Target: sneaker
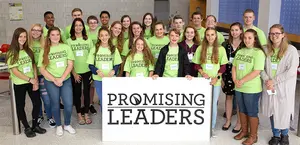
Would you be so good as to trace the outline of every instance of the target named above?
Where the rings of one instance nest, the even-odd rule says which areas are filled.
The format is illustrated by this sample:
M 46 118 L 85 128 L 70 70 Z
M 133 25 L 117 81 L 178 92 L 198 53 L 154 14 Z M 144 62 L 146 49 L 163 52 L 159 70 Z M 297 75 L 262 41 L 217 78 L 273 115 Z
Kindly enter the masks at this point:
M 216 131 L 213 129 L 212 130 L 212 136 L 210 137 L 215 138 L 217 137 Z
M 280 143 L 280 139 L 282 138 L 273 136 L 269 142 L 267 143 L 270 145 L 278 145 Z
M 26 128 L 24 131 L 25 135 L 29 138 L 35 137 L 36 135 L 34 131 L 31 131 L 33 130 L 29 127 L 30 128 Z
M 57 126 L 56 129 L 56 135 L 61 136 L 63 135 L 63 130 L 62 126 Z
M 288 135 L 284 136 L 286 135 L 281 135 L 280 145 L 289 145 L 289 136 Z
M 55 120 L 51 118 L 49 120 L 48 118 L 48 123 L 50 128 L 55 128 L 56 124 Z
M 44 119 L 44 117 L 43 116 L 39 116 L 37 122 L 38 124 L 42 124 L 41 123 Z
M 64 126 L 64 130 L 68 131 L 70 134 L 75 134 L 76 132 L 74 128 L 70 125 L 66 125 L 68 126 Z
M 39 134 L 45 134 L 46 133 L 46 129 L 39 127 L 41 126 L 37 126 L 33 128 L 32 127 L 32 131 Z
M 90 105 L 89 109 L 92 115 L 93 113 L 93 115 L 97 114 L 97 111 L 95 109 L 93 105 Z

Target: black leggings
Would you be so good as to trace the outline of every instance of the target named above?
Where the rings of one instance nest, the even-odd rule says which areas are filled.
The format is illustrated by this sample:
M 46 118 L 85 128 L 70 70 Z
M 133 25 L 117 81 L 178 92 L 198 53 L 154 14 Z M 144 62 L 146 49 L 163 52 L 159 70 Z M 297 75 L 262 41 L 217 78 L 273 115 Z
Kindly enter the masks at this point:
M 73 104 L 75 105 L 77 113 L 80 113 L 81 105 L 81 101 L 82 87 L 82 83 L 83 81 L 83 86 L 84 104 L 84 113 L 88 113 L 90 104 L 90 89 L 91 83 L 90 85 L 92 72 L 86 72 L 88 73 L 79 74 L 77 74 L 81 76 L 81 82 L 79 83 L 75 82 L 75 80 L 73 76 L 72 75 L 73 92 Z
M 26 117 L 26 113 L 24 109 L 26 100 L 26 93 L 27 91 L 30 98 L 31 98 L 32 106 L 33 106 L 32 113 L 32 119 L 33 119 L 32 123 L 32 127 L 35 127 L 37 124 L 37 120 L 38 118 L 41 105 L 40 95 L 39 90 L 35 91 L 31 90 L 33 89 L 33 85 L 28 83 L 29 84 L 15 85 L 14 83 L 14 90 L 16 103 L 17 113 L 18 119 L 21 121 L 25 128 L 27 128 L 29 127 L 28 122 Z

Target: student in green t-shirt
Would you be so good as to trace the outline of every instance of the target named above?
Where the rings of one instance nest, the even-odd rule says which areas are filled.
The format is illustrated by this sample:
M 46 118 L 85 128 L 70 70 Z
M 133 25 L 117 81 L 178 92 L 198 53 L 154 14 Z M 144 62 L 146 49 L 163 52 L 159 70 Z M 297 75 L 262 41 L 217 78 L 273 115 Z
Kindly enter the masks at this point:
M 46 23 L 44 27 L 43 28 L 43 36 L 46 37 L 48 32 L 48 29 L 52 27 L 54 27 L 54 23 L 55 19 L 53 12 L 49 11 L 46 11 L 44 14 L 44 22 Z M 60 30 L 62 34 L 62 41 L 65 42 L 66 42 L 66 39 L 63 31 L 62 30 L 61 28 Z
M 149 41 L 149 42 L 151 46 L 150 49 L 155 59 L 155 63 L 158 58 L 159 53 L 162 48 L 170 42 L 169 38 L 166 35 L 165 37 L 164 31 L 165 33 L 164 24 L 161 22 L 157 22 L 154 26 L 155 35 L 147 40 Z
M 204 35 L 205 28 L 203 27 L 202 26 L 203 15 L 199 12 L 194 12 L 191 17 L 193 26 L 196 28 L 199 35 L 201 41 L 203 40 L 205 36 Z
M 205 32 L 205 37 L 201 44 L 197 49 L 195 53 L 192 62 L 196 63 L 196 69 L 199 73 L 198 77 L 203 77 L 207 79 L 211 78 L 211 83 L 209 84 L 213 85 L 213 90 L 212 109 L 212 127 L 213 131 L 212 133 L 212 137 L 216 137 L 215 129 L 217 117 L 217 113 L 218 99 L 220 94 L 221 88 L 221 79 L 222 73 L 224 73 L 226 69 L 226 65 L 228 62 L 227 56 L 224 47 L 223 47 L 218 44 L 218 40 L 217 31 L 214 29 L 216 28 L 208 27 Z
M 189 62 L 188 58 L 187 53 L 184 48 L 181 47 L 178 43 L 180 35 L 180 32 L 175 29 L 171 29 L 169 33 L 170 44 L 164 46 L 160 51 L 158 59 L 155 66 L 155 70 L 154 74 L 151 78 L 155 79 L 159 77 L 185 77 L 192 80 L 192 76 L 190 74 Z
M 124 40 L 125 42 L 129 37 L 129 32 L 128 34 L 129 30 L 129 27 L 131 23 L 131 17 L 128 15 L 124 15 L 121 17 L 122 29 L 123 33 L 124 37 L 123 36 Z
M 30 29 L 29 32 L 29 37 L 28 42 L 29 48 L 33 51 L 35 60 L 35 64 L 37 65 L 38 63 L 40 51 L 42 50 L 44 46 L 44 42 L 43 29 L 41 25 L 42 24 L 33 24 Z M 53 128 L 56 126 L 55 120 L 52 118 L 51 105 L 50 99 L 48 94 L 44 85 L 44 78 L 42 74 L 37 70 L 38 76 L 39 87 L 40 95 L 41 99 L 42 99 L 45 110 L 47 116 L 47 120 L 50 127 Z M 41 109 L 40 109 L 38 122 L 40 125 L 43 120 L 44 120 L 42 106 L 41 104 Z
M 131 49 L 133 44 L 137 38 L 142 37 L 144 37 L 144 35 L 141 23 L 140 23 L 136 21 L 135 21 L 133 22 L 132 22 L 129 28 L 129 39 L 124 42 L 123 49 L 121 53 L 122 56 L 125 57 L 127 56 Z M 151 47 L 147 39 L 145 39 L 146 43 L 147 43 L 148 47 Z
M 152 37 L 154 32 L 153 23 L 154 25 L 153 18 L 154 18 L 152 14 L 150 13 L 146 13 L 146 15 L 145 13 L 143 17 L 142 26 L 145 40 L 146 39 L 148 39 Z
M 213 27 L 211 28 L 215 28 L 217 25 L 217 20 L 215 16 L 213 15 L 208 15 L 206 18 L 206 28 Z M 218 44 L 220 45 L 225 41 L 224 37 L 221 33 L 217 31 L 218 40 Z M 203 32 L 202 36 L 206 36 L 204 34 L 204 31 L 201 32 Z M 201 39 L 202 41 L 204 37 L 201 37 Z
M 75 18 L 81 18 L 82 20 L 83 16 L 83 13 L 81 9 L 79 8 L 74 8 L 71 13 L 73 21 Z M 64 33 L 65 31 L 65 36 L 66 40 L 70 38 L 70 36 L 71 24 L 66 27 Z M 87 25 L 83 26 L 85 27 L 86 31 L 89 31 L 89 27 Z
M 100 16 L 99 14 L 101 25 L 102 23 L 101 27 L 107 27 L 105 28 L 110 29 L 109 20 L 110 22 L 110 17 L 111 17 L 109 12 L 105 10 L 103 11 L 101 11 Z
M 103 27 L 99 29 L 98 40 L 96 46 L 91 49 L 87 60 L 86 63 L 89 64 L 89 67 L 93 74 L 92 76 L 94 81 L 95 87 L 99 98 L 100 104 L 101 107 L 102 105 L 102 78 L 105 77 L 111 77 L 115 76 L 118 72 L 119 66 L 122 62 L 121 57 L 117 48 L 113 45 L 111 37 L 109 30 L 105 27 Z
M 286 34 L 282 25 L 278 24 L 275 24 L 270 28 L 269 33 L 268 42 L 266 51 L 267 55 L 264 71 L 261 72 L 261 77 L 263 81 L 263 91 L 261 100 L 262 108 L 262 112 L 265 116 L 270 118 L 272 132 L 273 136 L 269 142 L 269 144 L 289 144 L 289 139 L 288 132 L 289 134 L 290 121 L 291 117 L 294 117 L 295 100 L 295 96 L 297 80 L 297 76 L 296 72 L 299 64 L 299 55 L 296 48 L 289 44 Z
M 253 23 L 255 19 L 255 14 L 253 10 L 251 9 L 246 9 L 243 14 L 244 25 L 243 29 L 244 27 L 244 32 L 249 29 L 253 29 L 257 32 L 259 40 L 262 46 L 267 45 L 267 39 L 264 32 L 260 29 L 253 25 Z
M 92 15 L 87 18 L 87 22 L 89 29 L 87 32 L 88 38 L 91 39 L 94 45 L 96 44 L 98 35 L 98 30 L 99 32 L 100 27 L 98 27 L 98 22 L 99 24 L 97 17 L 93 15 Z
M 143 40 L 145 39 L 141 37 L 136 40 L 130 53 L 126 60 L 124 70 L 126 73 L 126 77 L 150 77 L 153 75 L 154 67 L 154 59 L 152 54 L 151 51 L 147 45 L 145 40 Z
M 122 23 L 120 21 L 116 21 L 112 23 L 110 30 L 111 35 L 113 44 L 118 50 L 120 52 L 122 52 L 123 48 L 124 40 L 123 36 L 124 37 L 122 29 Z M 125 57 L 123 57 L 122 60 L 123 63 L 121 64 L 120 69 L 118 72 L 119 72 L 117 76 L 121 77 L 123 75 L 123 71 L 124 67 Z
M 71 76 L 73 87 L 73 101 L 77 112 L 78 122 L 81 125 L 87 124 L 91 124 L 92 122 L 88 114 L 90 105 L 90 88 L 91 84 L 90 83 L 90 79 L 92 74 L 86 62 L 90 49 L 94 47 L 92 40 L 88 38 L 84 24 L 83 20 L 80 18 L 75 18 L 72 24 L 70 32 L 71 36 L 70 37 L 67 41 L 67 43 L 71 48 L 75 58 L 74 63 L 74 67 L 72 70 L 72 78 Z M 84 107 L 82 107 L 84 111 L 82 113 L 81 110 L 81 98 L 82 90 L 83 88 L 83 93 Z
M 182 17 L 179 15 L 177 15 L 173 17 L 173 27 L 179 31 L 180 33 L 180 38 L 179 42 L 181 42 L 183 40 L 184 32 L 183 34 L 184 28 L 184 26 L 185 24 Z
M 25 128 L 24 133 L 28 138 L 35 137 L 36 133 L 41 134 L 46 133 L 46 130 L 40 127 L 38 123 L 38 118 L 41 105 L 41 101 L 39 91 L 39 85 L 38 81 L 37 68 L 35 64 L 34 55 L 33 51 L 29 48 L 27 40 L 28 36 L 27 31 L 23 28 L 17 28 L 14 32 L 11 43 L 10 47 L 7 53 L 7 58 L 6 62 L 8 66 L 10 74 L 10 78 L 13 84 L 13 89 L 15 96 L 17 114 L 18 118 L 21 122 Z M 29 126 L 26 116 L 26 113 L 24 109 L 25 105 L 26 91 L 31 99 L 32 105 L 32 127 Z M 41 30 L 41 27 L 38 28 Z
M 258 115 L 258 111 L 259 99 L 261 95 L 262 89 L 262 84 L 260 76 L 260 71 L 264 70 L 265 64 L 265 53 L 261 45 L 256 31 L 252 29 L 248 29 L 244 34 L 243 40 L 244 44 L 237 52 L 233 61 L 232 74 L 232 78 L 235 85 L 235 95 L 237 100 L 240 113 L 241 129 L 243 130 L 239 134 L 234 137 L 235 140 L 241 140 L 248 135 L 248 137 L 242 144 L 251 144 L 256 143 L 258 138 L 257 135 L 258 124 L 259 122 Z M 250 134 L 247 132 L 249 127 L 250 129 Z
M 72 134 L 76 133 L 75 129 L 71 125 L 71 118 L 73 102 L 72 83 L 70 77 L 70 73 L 73 68 L 73 64 L 74 56 L 71 48 L 67 44 L 63 44 L 61 37 L 60 29 L 56 27 L 51 27 L 48 32 L 45 43 L 44 49 L 40 52 L 38 64 L 39 69 L 41 73 L 45 78 L 44 83 L 48 93 L 49 93 L 51 104 L 51 109 L 54 118 L 56 122 L 56 136 L 62 136 L 65 130 Z M 64 128 L 62 128 L 61 118 L 60 111 L 60 97 L 64 105 Z

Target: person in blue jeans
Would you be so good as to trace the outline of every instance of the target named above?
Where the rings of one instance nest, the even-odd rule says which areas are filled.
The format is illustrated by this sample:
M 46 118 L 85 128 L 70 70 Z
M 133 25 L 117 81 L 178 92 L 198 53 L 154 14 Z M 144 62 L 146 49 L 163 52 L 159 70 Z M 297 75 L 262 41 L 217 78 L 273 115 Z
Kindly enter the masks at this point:
M 33 24 L 30 29 L 29 32 L 29 38 L 28 40 L 29 46 L 33 52 L 34 53 L 35 63 L 37 66 L 39 55 L 41 50 L 44 45 L 43 29 L 41 25 L 42 24 Z M 39 71 L 37 71 L 38 75 L 39 89 L 40 95 L 43 102 L 47 117 L 47 118 L 50 128 L 53 128 L 57 125 L 52 117 L 51 106 L 50 99 L 45 87 L 44 86 L 44 78 Z M 44 120 L 42 108 L 42 104 L 41 103 L 41 108 L 39 114 L 38 122 L 39 124 Z
M 117 48 L 113 45 L 111 36 L 109 30 L 105 27 L 102 28 L 98 30 L 98 39 L 96 45 L 90 50 L 87 62 L 89 65 L 89 67 L 93 74 L 92 76 L 94 81 L 95 88 L 99 98 L 100 104 L 100 109 L 102 113 L 102 78 L 105 77 L 112 77 L 116 75 L 120 65 L 122 61 L 120 54 Z
M 72 108 L 73 104 L 73 100 L 72 85 L 70 77 L 70 73 L 73 68 L 74 55 L 70 47 L 62 42 L 60 29 L 56 27 L 53 27 L 49 29 L 46 39 L 44 49 L 40 52 L 38 64 L 41 73 L 45 78 L 44 82 L 47 91 L 50 97 L 51 105 L 51 110 L 53 114 L 54 118 L 56 122 L 56 135 L 61 136 L 63 135 L 63 129 L 67 131 L 72 134 L 76 133 L 75 129 L 70 125 L 71 121 Z M 64 106 L 64 128 L 62 127 L 60 115 L 60 98 L 62 99 Z

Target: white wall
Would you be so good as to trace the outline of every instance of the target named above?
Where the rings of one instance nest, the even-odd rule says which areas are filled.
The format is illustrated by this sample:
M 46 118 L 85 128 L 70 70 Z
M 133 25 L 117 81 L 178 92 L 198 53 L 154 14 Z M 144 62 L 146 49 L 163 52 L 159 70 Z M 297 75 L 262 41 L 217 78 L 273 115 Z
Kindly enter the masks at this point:
M 190 0 L 169 0 L 170 2 L 170 14 L 181 15 L 179 16 L 183 17 L 184 20 L 187 25 L 189 21 L 189 10 Z
M 116 20 L 120 20 L 122 15 L 127 14 L 131 16 L 132 20 L 136 20 L 141 21 L 143 15 L 147 12 L 154 13 L 154 0 L 84 0 L 85 2 L 82 0 L 20 0 L 16 1 L 12 0 L 0 0 L 0 44 L 5 43 L 10 43 L 13 32 L 17 27 L 23 27 L 29 29 L 30 25 L 34 23 L 39 23 L 44 24 L 43 17 L 44 12 L 49 10 L 53 12 L 55 16 L 55 21 L 56 25 L 62 28 L 71 23 L 72 19 L 71 16 L 71 12 L 73 8 L 78 7 L 83 10 L 84 20 L 90 15 L 95 15 L 99 18 L 99 15 L 102 10 L 108 10 L 111 14 L 111 22 Z M 10 2 L 22 2 L 23 8 L 24 20 L 20 21 L 9 21 L 9 16 L 8 3 Z

